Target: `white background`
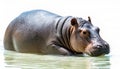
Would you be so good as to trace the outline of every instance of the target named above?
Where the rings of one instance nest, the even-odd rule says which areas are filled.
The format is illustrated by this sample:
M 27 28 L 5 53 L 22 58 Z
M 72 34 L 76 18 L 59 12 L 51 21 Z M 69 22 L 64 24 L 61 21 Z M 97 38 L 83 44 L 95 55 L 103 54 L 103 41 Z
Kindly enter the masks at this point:
M 37 9 L 42 9 L 50 11 L 63 16 L 69 16 L 69 15 L 77 17 L 81 17 L 85 19 L 87 19 L 88 16 L 91 16 L 93 24 L 96 26 L 99 26 L 101 30 L 100 33 L 102 38 L 104 39 L 110 44 L 111 48 L 111 55 L 120 55 L 120 37 L 120 5 L 120 1 L 118 0 L 0 0 L 0 40 L 3 40 L 4 33 L 6 28 L 11 21 L 21 13 L 25 11 Z

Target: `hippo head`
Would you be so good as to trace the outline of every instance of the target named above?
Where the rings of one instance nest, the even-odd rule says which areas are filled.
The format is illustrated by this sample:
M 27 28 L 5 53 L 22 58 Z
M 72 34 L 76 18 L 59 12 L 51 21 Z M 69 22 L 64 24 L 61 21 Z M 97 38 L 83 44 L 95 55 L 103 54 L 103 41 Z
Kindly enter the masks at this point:
M 70 28 L 71 35 L 70 40 L 71 46 L 74 51 L 79 52 L 85 53 L 91 56 L 98 56 L 106 54 L 108 54 L 110 50 L 109 49 L 109 44 L 100 37 L 99 33 L 100 29 L 97 27 L 92 25 L 90 17 L 88 17 L 88 20 L 84 20 L 81 18 L 72 18 L 71 21 L 71 30 Z

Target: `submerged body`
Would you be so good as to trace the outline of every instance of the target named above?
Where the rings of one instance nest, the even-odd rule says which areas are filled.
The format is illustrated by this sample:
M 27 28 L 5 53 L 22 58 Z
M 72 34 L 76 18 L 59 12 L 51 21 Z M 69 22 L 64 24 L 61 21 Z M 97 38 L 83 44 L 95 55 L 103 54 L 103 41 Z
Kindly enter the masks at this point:
M 85 53 L 91 56 L 98 56 L 104 54 L 108 54 L 109 52 L 109 46 L 107 42 L 102 39 L 99 35 L 99 28 L 95 27 L 91 24 L 91 22 L 90 17 L 88 21 L 81 18 L 76 18 L 71 16 L 63 17 L 47 11 L 41 10 L 33 10 L 35 11 L 31 11 L 25 12 L 23 13 L 11 22 L 8 27 L 5 34 L 4 41 L 4 45 L 5 49 L 9 50 L 13 50 L 19 52 L 32 53 L 49 54 L 53 54 L 72 55 Z

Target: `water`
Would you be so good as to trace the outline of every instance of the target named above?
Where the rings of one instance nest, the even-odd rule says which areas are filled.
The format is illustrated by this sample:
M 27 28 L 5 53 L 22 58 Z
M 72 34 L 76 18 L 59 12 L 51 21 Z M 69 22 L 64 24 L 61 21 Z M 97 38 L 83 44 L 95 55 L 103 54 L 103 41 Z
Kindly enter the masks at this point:
M 76 56 L 78 57 L 73 56 L 69 56 L 55 55 L 39 55 L 35 54 L 21 53 L 16 52 L 12 51 L 8 51 L 3 49 L 3 46 L 0 46 L 0 68 L 5 69 L 111 69 L 111 63 L 110 58 L 113 58 L 109 55 L 97 57 L 89 57 L 91 56 L 82 57 Z M 0 44 L 2 42 L 1 40 Z
M 69 56 L 55 55 L 39 55 L 35 54 L 21 53 L 16 52 L 12 51 L 8 51 L 3 49 L 2 41 L 0 41 L 0 45 L 1 43 L 0 48 L 0 68 L 5 69 L 111 69 L 111 63 L 110 58 L 113 58 L 109 55 L 97 57 L 93 57 L 87 56 L 83 57 L 79 56 L 81 57 L 77 56 L 78 57 L 73 56 Z
M 4 54 L 1 54 L 2 58 L 3 59 L 0 59 L 2 61 L 1 64 L 2 69 L 110 69 L 111 64 L 110 61 L 110 56 L 93 57 L 88 57 L 90 56 L 85 57 L 81 57 L 69 56 L 65 56 L 45 55 L 28 54 L 24 53 L 19 53 L 11 51 L 4 51 Z

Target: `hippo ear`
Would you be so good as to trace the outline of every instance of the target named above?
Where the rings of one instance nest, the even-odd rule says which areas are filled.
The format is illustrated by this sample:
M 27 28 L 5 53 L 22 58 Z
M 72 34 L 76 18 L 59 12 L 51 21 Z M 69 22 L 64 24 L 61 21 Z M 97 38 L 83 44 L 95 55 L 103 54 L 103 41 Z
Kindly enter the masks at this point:
M 71 21 L 71 25 L 74 26 L 78 27 L 78 23 L 76 18 L 72 18 Z
M 89 15 L 88 18 L 88 20 L 91 24 L 91 19 Z

